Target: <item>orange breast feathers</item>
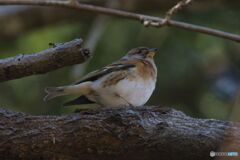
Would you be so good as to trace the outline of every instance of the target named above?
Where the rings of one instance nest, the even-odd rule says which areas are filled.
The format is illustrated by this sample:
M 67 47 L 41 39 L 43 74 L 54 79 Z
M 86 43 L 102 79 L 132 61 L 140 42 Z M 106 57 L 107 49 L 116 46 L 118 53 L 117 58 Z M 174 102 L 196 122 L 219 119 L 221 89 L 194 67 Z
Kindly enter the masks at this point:
M 137 70 L 139 74 L 144 80 L 155 79 L 156 77 L 156 70 L 152 63 L 146 60 L 130 60 L 132 61 L 127 61 L 127 64 L 131 64 L 136 65 Z

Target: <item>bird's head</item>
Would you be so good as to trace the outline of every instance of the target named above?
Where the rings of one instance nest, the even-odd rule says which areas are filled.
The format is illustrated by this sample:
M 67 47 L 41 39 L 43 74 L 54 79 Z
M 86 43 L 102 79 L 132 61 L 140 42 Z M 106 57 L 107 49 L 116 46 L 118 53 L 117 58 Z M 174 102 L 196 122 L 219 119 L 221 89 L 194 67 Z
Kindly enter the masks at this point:
M 158 50 L 157 48 L 140 47 L 139 47 L 137 48 L 135 48 L 129 51 L 126 56 L 130 58 L 134 58 L 145 59 L 153 59 Z

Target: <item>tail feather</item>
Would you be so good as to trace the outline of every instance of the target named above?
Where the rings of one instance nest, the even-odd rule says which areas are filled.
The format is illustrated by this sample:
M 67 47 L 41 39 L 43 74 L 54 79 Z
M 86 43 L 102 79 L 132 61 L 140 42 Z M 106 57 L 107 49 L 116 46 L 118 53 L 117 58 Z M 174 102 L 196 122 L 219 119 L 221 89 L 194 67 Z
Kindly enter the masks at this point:
M 83 83 L 75 85 L 66 86 L 56 87 L 49 87 L 45 88 L 45 92 L 48 94 L 44 97 L 44 101 L 47 101 L 56 97 L 57 97 L 65 95 L 73 94 L 84 95 L 89 94 L 91 91 L 91 86 L 92 82 L 83 82 Z
M 52 99 L 56 97 L 63 96 L 61 95 L 66 95 L 66 93 L 64 91 L 64 87 L 48 87 L 44 89 L 46 90 L 44 91 L 48 94 L 44 97 L 44 101 L 47 101 Z

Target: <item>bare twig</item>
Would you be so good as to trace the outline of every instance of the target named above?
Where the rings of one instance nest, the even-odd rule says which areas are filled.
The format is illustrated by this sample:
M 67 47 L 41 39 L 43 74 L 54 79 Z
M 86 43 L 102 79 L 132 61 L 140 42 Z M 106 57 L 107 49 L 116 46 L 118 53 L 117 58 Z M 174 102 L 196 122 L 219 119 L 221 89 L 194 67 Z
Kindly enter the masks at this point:
M 175 14 L 184 7 L 188 6 L 193 0 L 181 0 L 183 1 L 179 1 L 178 3 L 168 10 L 162 22 L 158 24 L 160 27 L 166 26 L 170 23 L 169 22 L 174 14 Z
M 41 74 L 54 70 L 58 69 L 62 67 L 71 65 L 85 62 L 89 57 L 90 53 L 88 49 L 84 49 L 81 47 L 82 41 L 81 39 L 75 39 L 75 40 L 61 44 L 51 44 L 52 48 L 43 51 L 38 53 L 32 54 L 25 54 L 27 55 L 22 54 L 15 57 L 0 60 L 0 82 L 19 78 L 35 74 Z
M 0 5 L 27 5 L 48 6 L 54 6 L 65 7 L 75 9 L 88 11 L 96 13 L 109 15 L 114 16 L 122 17 L 123 18 L 130 19 L 142 22 L 145 26 L 161 27 L 164 20 L 163 18 L 156 17 L 140 14 L 129 12 L 119 10 L 108 8 L 97 6 L 86 4 L 78 3 L 78 1 L 76 0 L 0 0 Z M 240 42 L 240 36 L 236 34 L 233 34 L 225 32 L 218 30 L 212 29 L 205 27 L 190 24 L 182 22 L 170 20 L 167 24 L 169 24 L 165 26 L 168 26 L 175 27 L 183 29 L 202 33 L 214 36 L 219 37 L 238 42 Z
M 182 7 L 185 7 L 192 3 L 193 0 L 183 0 L 179 2 L 174 6 L 170 9 L 168 11 L 166 14 L 165 18 L 163 19 L 166 19 L 168 22 L 170 20 L 172 16 L 182 9 L 184 8 Z

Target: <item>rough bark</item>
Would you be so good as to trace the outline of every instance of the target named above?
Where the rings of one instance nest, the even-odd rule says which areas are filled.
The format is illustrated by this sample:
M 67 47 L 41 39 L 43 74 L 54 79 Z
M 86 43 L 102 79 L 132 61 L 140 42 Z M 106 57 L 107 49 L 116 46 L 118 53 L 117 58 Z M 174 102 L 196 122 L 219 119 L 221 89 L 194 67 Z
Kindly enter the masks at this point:
M 4 59 L 0 60 L 0 82 L 19 78 L 31 75 L 37 74 L 41 74 L 61 68 L 65 66 L 86 62 L 85 61 L 90 57 L 90 53 L 88 49 L 85 49 L 81 47 L 82 41 L 81 39 L 76 39 L 69 42 L 64 43 L 60 44 L 54 44 L 53 43 L 52 48 L 33 54 L 21 54 L 14 57 Z
M 187 116 L 181 112 L 171 109 L 149 106 L 144 107 L 110 108 L 94 110 L 86 110 L 67 115 L 57 116 L 33 116 L 1 109 L 0 112 L 0 159 L 36 159 L 47 159 L 88 160 L 123 159 L 140 160 L 144 159 L 159 160 L 205 160 L 210 159 L 209 154 L 210 151 L 217 151 L 223 142 L 235 140 L 228 148 L 228 151 L 237 150 L 240 145 L 240 131 L 240 124 L 235 122 L 231 122 L 209 119 L 198 119 Z

